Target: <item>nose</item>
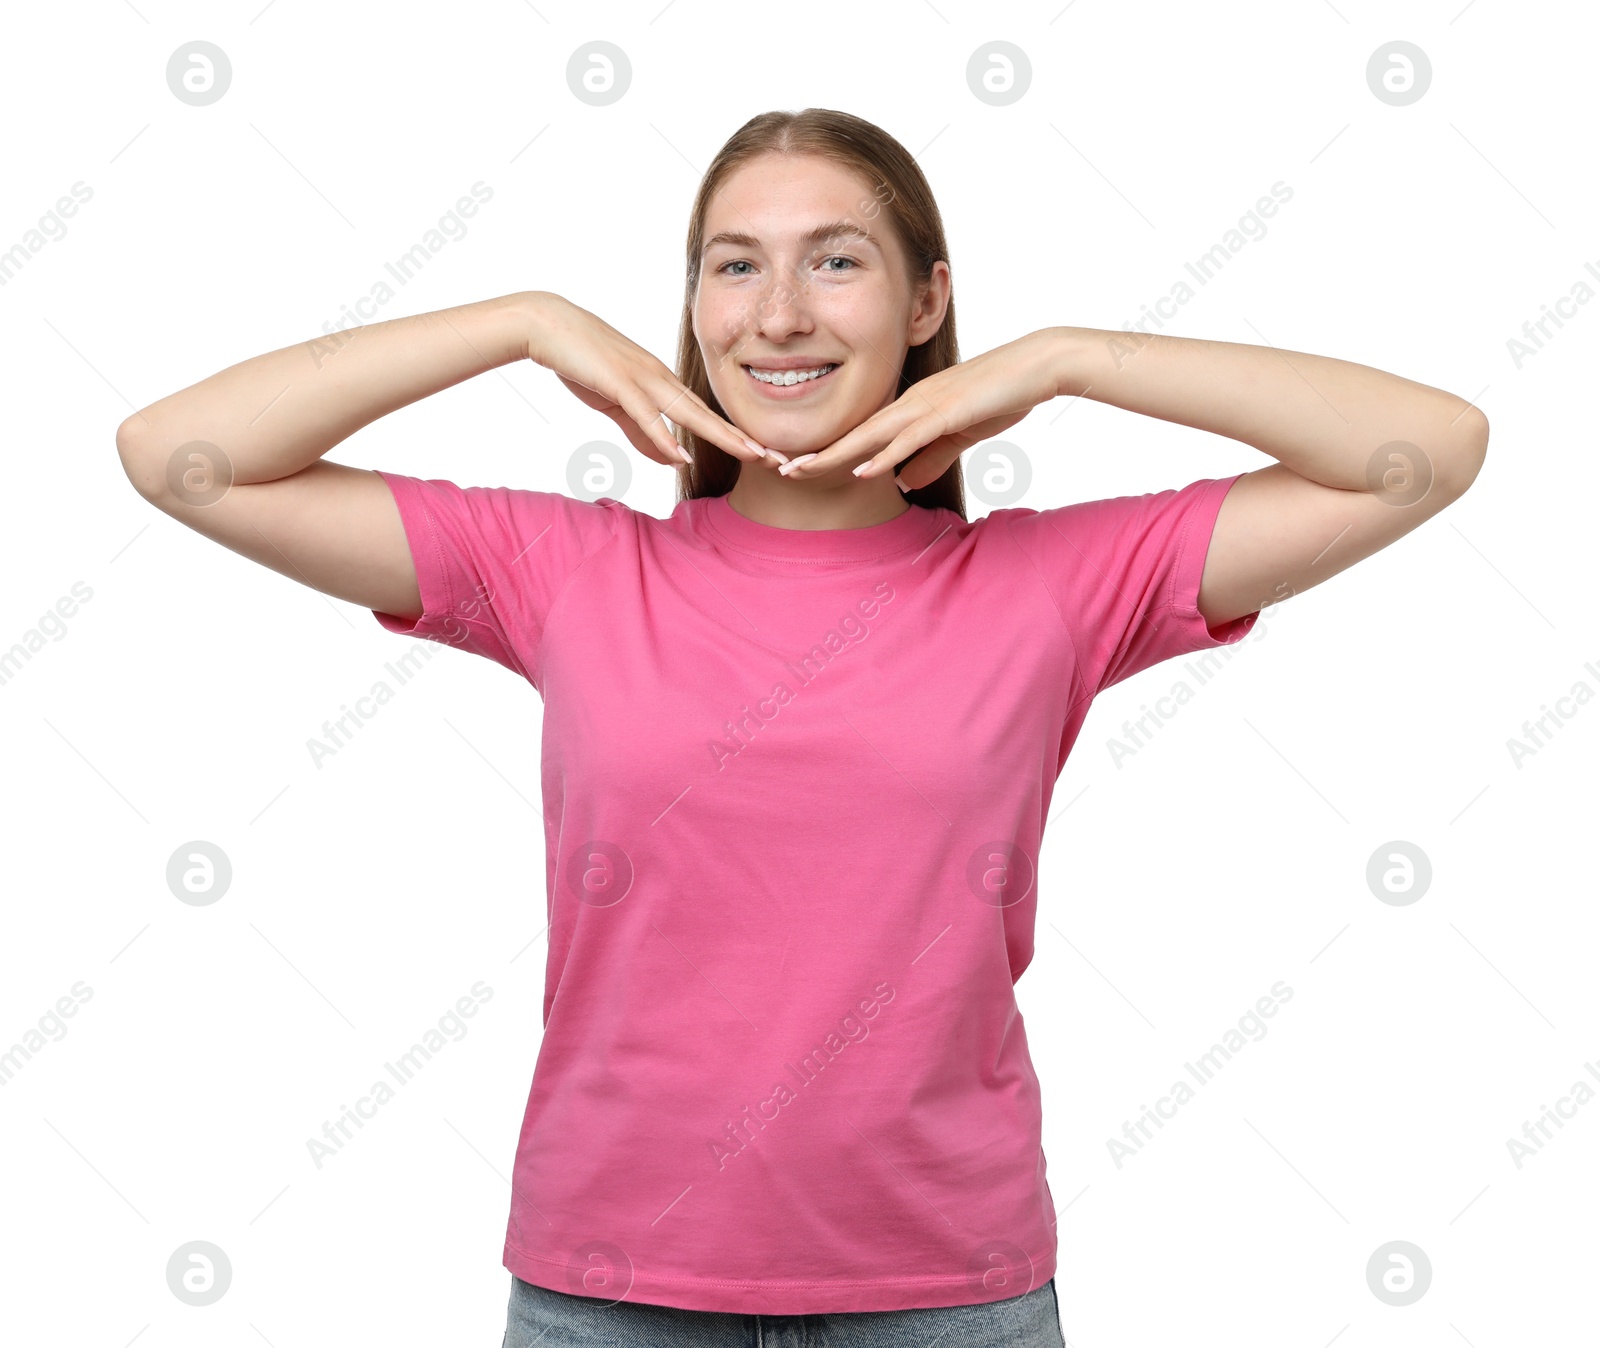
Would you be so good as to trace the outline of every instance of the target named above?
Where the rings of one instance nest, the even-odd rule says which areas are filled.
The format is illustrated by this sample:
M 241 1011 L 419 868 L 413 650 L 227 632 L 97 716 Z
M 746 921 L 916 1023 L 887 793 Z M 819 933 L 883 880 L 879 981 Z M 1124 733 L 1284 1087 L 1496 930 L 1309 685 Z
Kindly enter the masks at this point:
M 806 280 L 797 280 L 782 270 L 775 270 L 757 295 L 750 326 L 751 333 L 778 345 L 792 336 L 810 332 L 814 326 L 809 311 L 809 299 Z

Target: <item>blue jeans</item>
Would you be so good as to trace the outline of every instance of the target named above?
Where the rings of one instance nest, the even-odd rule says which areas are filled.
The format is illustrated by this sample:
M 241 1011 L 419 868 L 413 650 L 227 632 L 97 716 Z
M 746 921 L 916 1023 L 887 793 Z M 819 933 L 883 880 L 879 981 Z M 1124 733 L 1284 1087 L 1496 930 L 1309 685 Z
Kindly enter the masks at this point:
M 642 1344 L 652 1348 L 900 1348 L 904 1346 L 951 1348 L 1064 1348 L 1053 1278 L 1025 1295 L 976 1305 L 828 1314 L 774 1316 L 688 1310 L 660 1305 L 605 1301 L 531 1285 L 513 1275 L 508 1324 L 501 1348 L 624 1348 Z

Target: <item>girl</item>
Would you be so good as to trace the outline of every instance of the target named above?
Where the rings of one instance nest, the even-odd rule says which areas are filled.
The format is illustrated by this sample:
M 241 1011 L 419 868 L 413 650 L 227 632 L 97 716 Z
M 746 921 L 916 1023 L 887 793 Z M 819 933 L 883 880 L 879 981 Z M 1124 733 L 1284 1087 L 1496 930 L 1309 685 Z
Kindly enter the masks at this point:
M 209 538 L 329 594 L 369 608 L 387 631 L 448 643 L 505 665 L 540 692 L 549 940 L 543 1037 L 515 1161 L 504 1261 L 514 1278 L 505 1346 L 577 1344 L 1059 1345 L 1053 1204 L 1041 1144 L 1040 1094 L 1013 988 L 1031 960 L 1040 849 L 1053 786 L 1096 693 L 1162 660 L 1239 641 L 1266 605 L 1317 584 L 1406 534 L 1466 491 L 1486 455 L 1487 419 L 1457 396 L 1358 364 L 1277 349 L 1066 326 L 1045 328 L 958 364 L 948 256 L 939 212 L 915 160 L 879 127 L 837 111 L 758 115 L 712 161 L 692 207 L 677 372 L 583 309 L 548 291 L 524 292 L 357 329 L 333 355 L 318 342 L 257 356 L 151 405 L 118 428 L 121 462 L 144 498 Z M 524 358 L 547 367 L 645 456 L 676 471 L 680 499 L 666 521 L 614 501 L 368 471 L 323 458 L 361 425 L 476 374 Z M 1276 463 L 1151 494 L 966 518 L 959 455 L 1058 396 L 1085 397 L 1245 441 Z

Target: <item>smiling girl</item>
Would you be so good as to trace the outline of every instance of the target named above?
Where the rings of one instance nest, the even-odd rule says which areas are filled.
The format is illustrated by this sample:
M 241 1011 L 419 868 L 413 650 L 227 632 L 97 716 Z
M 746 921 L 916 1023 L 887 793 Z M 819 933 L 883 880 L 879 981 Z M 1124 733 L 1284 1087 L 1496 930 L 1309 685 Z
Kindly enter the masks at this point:
M 575 1344 L 1059 1345 L 1055 1214 L 1041 1143 L 1040 1093 L 1013 987 L 1031 962 L 1043 836 L 1054 785 L 1096 694 L 1159 661 L 1239 641 L 1265 605 L 1310 588 L 1395 541 L 1464 493 L 1485 458 L 1487 420 L 1456 395 L 1355 363 L 1264 347 L 1056 325 L 959 362 L 949 259 L 938 209 L 914 159 L 882 129 L 838 111 L 756 116 L 709 166 L 691 211 L 676 372 L 586 310 L 544 289 L 366 326 L 326 363 L 299 344 L 236 364 L 131 416 L 117 431 L 120 460 L 143 497 L 201 534 L 319 590 L 368 608 L 387 631 L 449 643 L 507 666 L 543 697 L 544 850 L 549 922 L 543 1033 L 515 1162 L 503 1262 L 514 1276 L 505 1348 Z M 615 501 L 370 471 L 326 461 L 326 452 L 372 420 L 483 371 L 525 358 L 548 368 L 647 458 L 676 471 L 680 500 L 665 521 Z M 1082 397 L 1240 440 L 1275 462 L 1155 493 L 966 517 L 959 455 L 1061 396 Z

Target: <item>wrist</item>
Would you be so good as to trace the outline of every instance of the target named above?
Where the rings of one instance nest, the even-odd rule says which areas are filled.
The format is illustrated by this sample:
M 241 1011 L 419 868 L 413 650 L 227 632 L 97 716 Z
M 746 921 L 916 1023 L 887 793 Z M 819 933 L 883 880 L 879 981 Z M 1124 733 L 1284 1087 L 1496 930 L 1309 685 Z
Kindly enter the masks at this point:
M 1060 326 L 1045 330 L 1052 339 L 1052 370 L 1056 378 L 1057 396 L 1081 396 L 1097 382 L 1107 383 L 1156 338 L 1154 334 L 1131 330 L 1107 330 L 1067 326 Z
M 519 290 L 513 295 L 506 296 L 510 317 L 514 330 L 512 341 L 517 360 L 530 360 L 541 365 L 541 339 L 557 321 L 555 311 L 569 302 L 551 290 Z
M 568 299 L 552 290 L 521 290 L 514 296 L 517 319 L 517 354 L 524 359 L 549 368 L 550 358 L 550 338 L 564 330 L 570 331 L 574 315 L 581 311 Z
M 1042 330 L 1048 342 L 1050 370 L 1057 396 L 1080 396 L 1091 381 L 1088 354 L 1094 335 L 1093 330 L 1079 327 L 1061 325 Z
M 501 318 L 503 324 L 501 347 L 509 358 L 509 363 L 528 359 L 530 328 L 535 319 L 536 309 L 535 295 L 539 292 L 523 291 L 500 297 Z

